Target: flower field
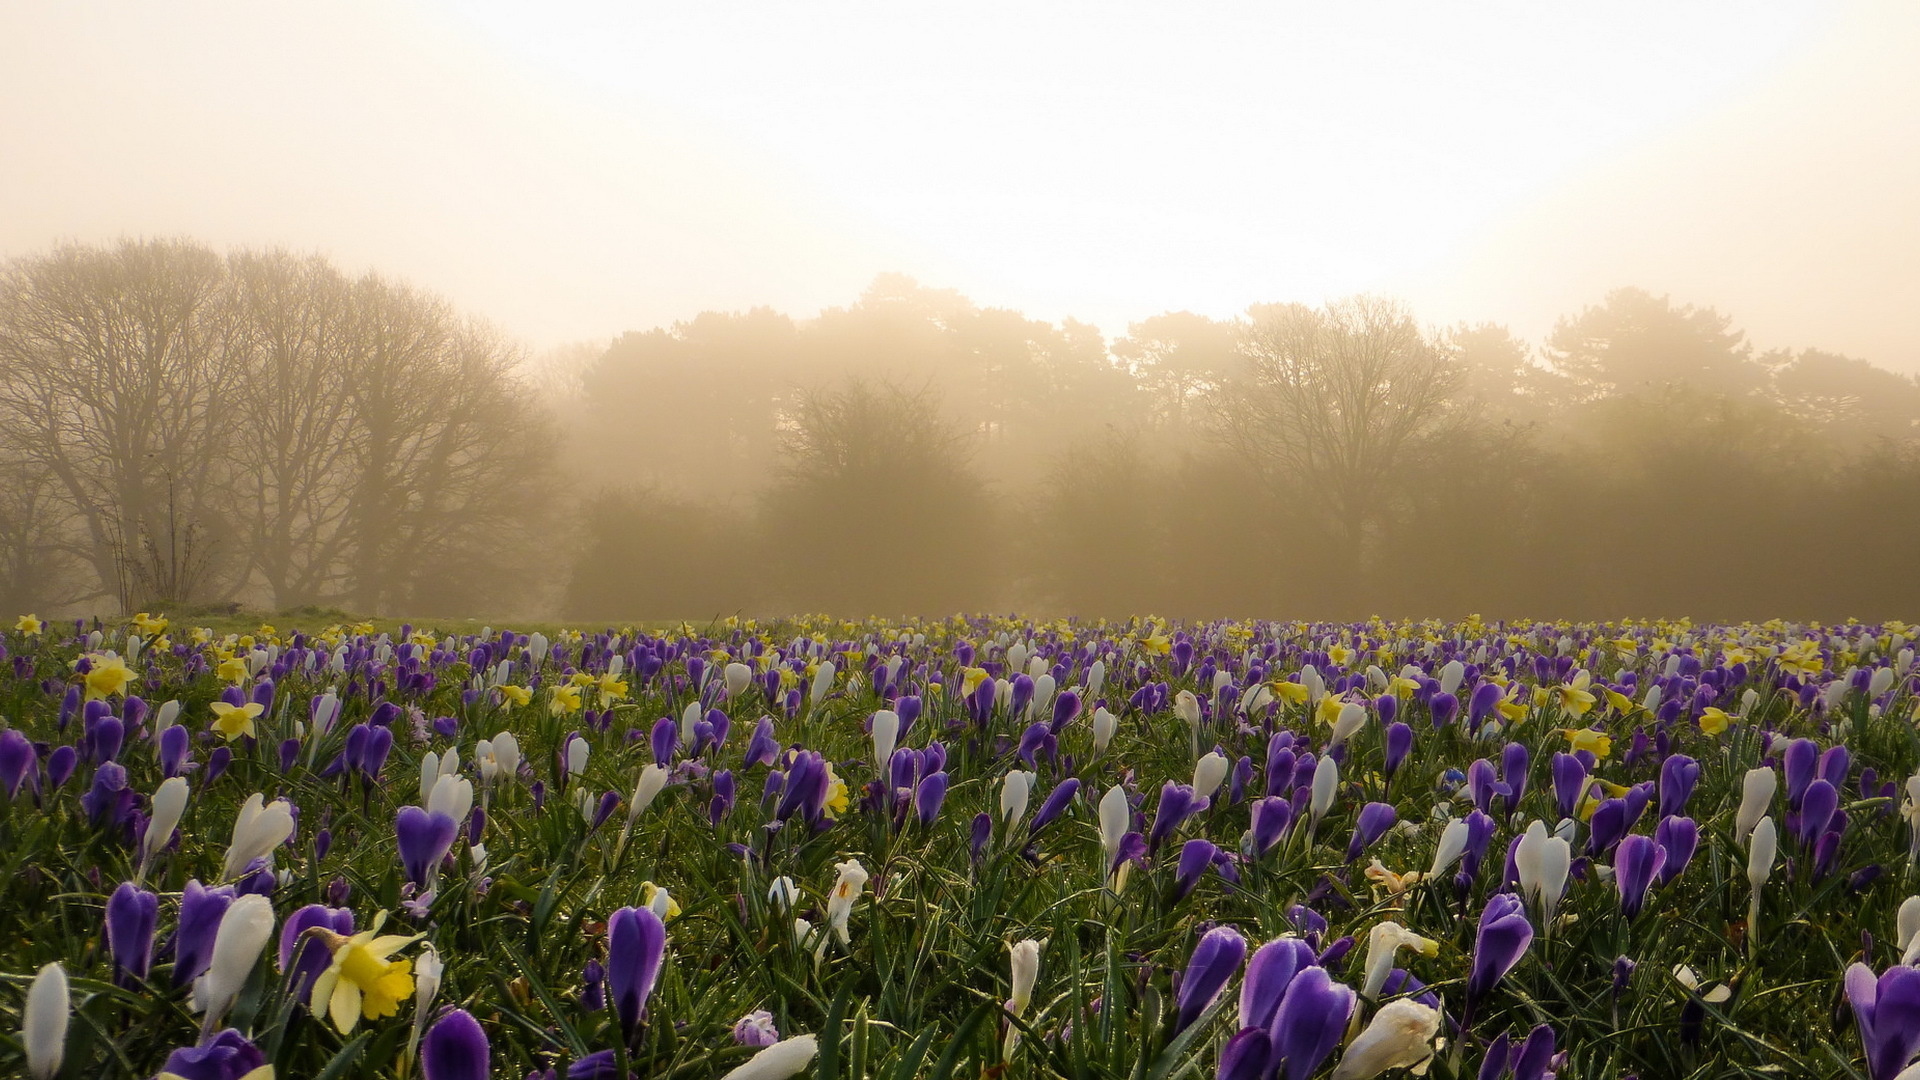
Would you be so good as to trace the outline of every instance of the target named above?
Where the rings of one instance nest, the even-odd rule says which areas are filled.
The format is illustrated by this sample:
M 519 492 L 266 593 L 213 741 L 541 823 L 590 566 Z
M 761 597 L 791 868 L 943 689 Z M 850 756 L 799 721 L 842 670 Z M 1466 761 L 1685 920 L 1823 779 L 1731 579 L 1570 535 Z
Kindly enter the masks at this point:
M 0 1074 L 36 1077 L 322 1078 L 911 1077 L 1483 1077 L 1916 1077 L 1920 1047 L 1920 790 L 1919 675 L 1907 625 L 1167 622 L 803 621 L 543 634 L 362 625 L 220 634 L 144 614 L 121 626 L 22 619 L 0 639 Z

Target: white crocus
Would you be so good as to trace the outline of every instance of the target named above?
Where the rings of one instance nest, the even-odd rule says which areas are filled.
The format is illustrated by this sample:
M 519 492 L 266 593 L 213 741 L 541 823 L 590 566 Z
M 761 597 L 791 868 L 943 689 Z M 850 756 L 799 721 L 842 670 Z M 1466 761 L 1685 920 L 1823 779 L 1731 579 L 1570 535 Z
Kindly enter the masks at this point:
M 870 876 L 858 859 L 835 864 L 837 878 L 829 893 L 827 911 L 829 924 L 834 935 L 843 946 L 850 945 L 849 918 L 854 906 L 864 891 Z
M 331 731 L 341 712 L 342 704 L 338 694 L 330 688 L 316 702 L 312 713 L 313 729 L 316 735 L 323 736 Z
M 1564 892 L 1572 861 L 1571 848 L 1566 839 L 1550 834 L 1543 822 L 1536 819 L 1528 828 L 1515 851 L 1515 864 L 1522 893 L 1538 904 L 1543 929 L 1551 927 L 1553 915 Z
M 1427 878 L 1432 881 L 1449 869 L 1463 857 L 1469 837 L 1470 828 L 1463 818 L 1453 818 L 1448 821 L 1442 831 Z
M 876 769 L 884 774 L 887 770 L 897 742 L 900 725 L 899 715 L 895 711 L 883 709 L 875 712 L 872 718 L 871 735 Z
M 155 715 L 155 728 L 154 732 L 156 736 L 176 723 L 183 707 L 183 703 L 177 699 L 168 701 L 160 706 Z
M 752 682 L 753 676 L 752 668 L 747 664 L 738 661 L 727 664 L 724 670 L 724 681 L 726 696 L 730 700 L 738 697 L 748 689 Z
M 1228 775 L 1230 767 L 1226 758 L 1217 751 L 1210 751 L 1196 762 L 1193 776 L 1192 785 L 1197 798 L 1210 799 Z
M 1457 692 L 1464 679 L 1465 673 L 1464 665 L 1457 658 L 1443 665 L 1438 679 L 1440 692 L 1448 694 L 1453 694 Z
M 1434 1055 L 1432 1041 L 1439 1029 L 1440 1015 L 1437 1010 L 1413 1000 L 1402 998 L 1386 1004 L 1347 1048 L 1331 1076 L 1331 1080 L 1368 1080 L 1394 1068 L 1410 1068 L 1416 1072 Z
M 1095 756 L 1104 753 L 1117 731 L 1118 725 L 1118 718 L 1102 705 L 1096 709 L 1092 718 L 1093 744 Z
M 789 911 L 794 907 L 799 895 L 799 891 L 793 879 L 784 875 L 775 879 L 770 885 L 767 896 L 769 903 L 781 911 Z
M 419 764 L 419 799 L 422 806 L 429 800 L 431 793 L 441 774 L 439 753 L 429 750 L 422 757 Z
M 1339 772 L 1338 763 L 1330 757 L 1323 757 L 1318 760 L 1312 779 L 1309 805 L 1310 831 L 1316 830 L 1319 823 L 1333 805 L 1339 785 Z
M 1041 945 L 1039 941 L 1028 939 L 1009 944 L 1010 964 L 1011 996 L 1004 1006 L 1007 1012 L 1016 1019 L 1022 1017 L 1030 1003 L 1032 992 L 1038 976 Z M 1002 1055 L 1010 1059 L 1021 1033 L 1018 1028 L 1008 1023 Z
M 152 811 L 142 843 L 140 861 L 134 877 L 136 885 L 142 880 L 157 855 L 165 848 L 183 816 L 189 797 L 188 783 L 184 778 L 176 776 L 162 782 L 152 798 Z
M 457 823 L 464 824 L 470 815 L 473 801 L 473 789 L 471 781 L 459 776 L 443 774 L 434 785 L 424 807 L 430 813 L 443 814 Z
M 260 894 L 248 894 L 234 899 L 217 927 L 209 968 L 194 982 L 190 1007 L 203 1014 L 203 1032 L 215 1031 L 243 988 L 274 929 L 274 917 L 270 900 Z
M 1199 700 L 1191 691 L 1181 690 L 1174 697 L 1173 712 L 1189 726 L 1194 757 L 1198 758 L 1200 751 L 1200 738 L 1202 718 Z
M 1912 896 L 1903 902 L 1898 910 L 1896 920 L 1896 946 L 1903 951 L 1902 964 L 1911 964 L 1920 957 L 1920 896 Z
M 406 1056 L 408 1060 L 413 1060 L 440 986 L 444 965 L 437 952 L 430 944 L 426 944 L 414 963 L 415 993 L 415 1010 Z
M 69 981 L 63 966 L 56 961 L 42 967 L 31 984 L 24 1007 L 21 1040 L 24 1046 L 29 1075 L 36 1080 L 51 1080 L 61 1069 L 70 1015 Z
M 500 731 L 491 741 L 493 754 L 499 769 L 499 775 L 509 779 L 515 778 L 520 763 L 521 755 L 516 736 L 507 731 Z
M 1107 790 L 1098 808 L 1102 846 L 1105 858 L 1104 866 L 1111 867 L 1131 826 L 1132 820 L 1132 808 L 1125 789 L 1118 784 Z M 1126 868 L 1122 866 L 1108 883 L 1117 894 L 1125 884 Z
M 1764 816 L 1754 827 L 1749 841 L 1747 876 L 1751 889 L 1751 895 L 1748 916 L 1748 939 L 1750 946 L 1758 942 L 1761 892 L 1771 874 L 1777 852 L 1778 840 L 1776 827 L 1771 816 Z
M 1867 695 L 1871 698 L 1878 698 L 1887 692 L 1893 685 L 1897 675 L 1893 668 L 1883 666 L 1875 669 L 1870 679 Z
M 586 770 L 591 749 L 584 738 L 575 738 L 568 742 L 566 750 L 566 766 L 569 776 L 576 777 L 583 775 Z
M 1025 814 L 1037 774 L 1031 771 L 1011 770 L 1003 780 L 1000 798 L 1001 819 L 1009 833 L 1018 824 Z
M 1089 699 L 1097 698 L 1103 687 L 1107 670 L 1104 660 L 1096 660 L 1088 667 L 1087 682 L 1087 695 Z
M 271 867 L 271 853 L 291 835 L 295 827 L 290 805 L 285 799 L 278 799 L 267 805 L 262 794 L 256 792 L 243 804 L 236 818 L 223 870 L 223 879 L 234 879 L 255 859 L 266 858 Z
M 1369 1000 L 1376 999 L 1392 971 L 1398 951 L 1402 948 L 1411 947 L 1422 955 L 1430 957 L 1437 955 L 1439 947 L 1438 941 L 1414 933 L 1398 923 L 1383 920 L 1369 931 L 1364 983 L 1360 995 Z
M 634 791 L 630 799 L 628 817 L 629 824 L 635 821 L 653 802 L 668 783 L 669 771 L 663 766 L 657 763 L 650 763 L 641 769 Z
M 1329 749 L 1341 745 L 1361 729 L 1367 718 L 1366 707 L 1354 702 L 1346 702 L 1341 707 L 1332 729 L 1328 744 Z
M 811 706 L 818 707 L 831 692 L 836 674 L 836 666 L 830 661 L 824 661 L 818 665 L 810 689 L 809 700 Z
M 761 1050 L 746 1062 L 725 1074 L 721 1080 L 785 1080 L 798 1075 L 810 1065 L 818 1053 L 816 1037 L 811 1034 L 803 1034 L 783 1040 Z
M 1746 771 L 1742 785 L 1742 795 L 1735 821 L 1735 839 L 1743 842 L 1767 813 L 1778 786 L 1777 775 L 1772 768 L 1760 767 Z
M 1908 872 L 1912 871 L 1916 863 L 1920 861 L 1920 772 L 1917 772 L 1905 782 L 1906 801 L 1902 804 L 1901 811 L 1910 829 Z

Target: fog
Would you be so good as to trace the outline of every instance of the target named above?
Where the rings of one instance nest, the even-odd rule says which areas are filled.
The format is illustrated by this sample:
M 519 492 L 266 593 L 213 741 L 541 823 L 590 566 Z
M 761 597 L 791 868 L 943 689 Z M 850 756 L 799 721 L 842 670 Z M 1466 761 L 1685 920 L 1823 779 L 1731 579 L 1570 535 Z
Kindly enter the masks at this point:
M 1920 587 L 1903 551 L 1920 523 L 1920 319 L 1919 11 L 1892 3 L 1574 10 L 1381 4 L 1314 12 L 1267 7 L 972 9 L 964 16 L 875 5 L 644 10 L 620 5 L 363 4 L 310 13 L 232 5 L 15 5 L 0 11 L 0 421 L 0 605 L 62 613 L 211 605 L 621 621 L 823 610 L 852 615 L 995 609 L 1051 614 L 1870 617 L 1909 613 Z

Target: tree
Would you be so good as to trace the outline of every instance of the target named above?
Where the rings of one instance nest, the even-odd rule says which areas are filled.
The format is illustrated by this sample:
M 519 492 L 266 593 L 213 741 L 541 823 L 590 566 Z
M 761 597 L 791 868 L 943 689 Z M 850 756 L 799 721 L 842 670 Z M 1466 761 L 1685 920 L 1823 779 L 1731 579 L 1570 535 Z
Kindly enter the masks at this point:
M 139 596 L 140 564 L 150 552 L 160 561 L 179 562 L 182 531 L 201 530 L 201 541 L 224 558 L 244 557 L 246 544 L 232 535 L 233 480 L 228 451 L 243 374 L 228 346 L 234 330 L 222 259 L 201 245 L 178 241 L 124 241 L 107 249 L 70 246 L 12 264 L 0 281 L 0 435 L 12 459 L 51 479 L 76 527 L 63 545 L 92 570 L 96 594 L 113 596 L 127 608 L 149 600 L 179 603 L 197 599 L 187 581 L 188 595 Z
M 783 430 L 783 467 L 764 498 L 760 523 L 775 576 L 769 587 L 796 609 L 888 614 L 943 613 L 983 603 L 994 562 L 990 550 L 992 506 L 981 483 L 968 468 L 966 436 L 943 419 L 938 400 L 930 393 L 855 381 L 801 395 Z
M 1218 432 L 1226 444 L 1292 506 L 1310 513 L 1318 507 L 1344 544 L 1354 570 L 1366 565 L 1374 535 L 1390 508 L 1394 477 L 1422 443 L 1443 433 L 1454 419 L 1448 403 L 1462 379 L 1450 352 L 1426 334 L 1402 305 L 1376 298 L 1359 296 L 1317 309 L 1295 304 L 1258 305 L 1250 309 L 1240 342 L 1245 372 L 1225 386 L 1216 414 Z
M 1666 296 L 1655 296 L 1638 288 L 1621 288 L 1609 293 L 1602 305 L 1586 307 L 1578 316 L 1561 319 L 1547 341 L 1547 357 L 1554 370 L 1572 380 L 1587 397 L 1659 390 L 1670 385 L 1687 385 L 1712 393 L 1745 394 L 1759 387 L 1766 373 L 1751 361 L 1743 333 L 1731 329 L 1731 319 L 1710 308 L 1676 305 Z
M 1125 364 L 1140 388 L 1152 401 L 1151 410 L 1155 421 L 1183 428 L 1193 425 L 1205 415 L 1205 398 L 1217 390 L 1238 361 L 1239 332 L 1234 324 L 1183 311 L 1165 313 L 1129 325 L 1127 336 L 1113 342 L 1113 354 Z

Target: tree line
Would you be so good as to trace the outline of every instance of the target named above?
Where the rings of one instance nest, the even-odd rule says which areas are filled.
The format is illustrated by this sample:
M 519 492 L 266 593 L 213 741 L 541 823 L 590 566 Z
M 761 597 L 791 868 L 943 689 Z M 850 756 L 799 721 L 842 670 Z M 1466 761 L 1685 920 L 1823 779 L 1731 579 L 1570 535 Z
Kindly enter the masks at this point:
M 1085 323 L 1050 323 L 885 274 L 851 304 L 800 320 L 769 309 L 710 313 L 534 363 L 510 338 L 429 293 L 378 275 L 348 275 L 316 255 L 212 249 L 186 240 L 58 247 L 0 270 L 0 599 L 19 610 L 121 610 L 228 602 L 260 607 L 336 606 L 370 614 L 533 615 L 615 622 L 815 611 L 860 615 L 996 609 L 1051 613 L 1355 617 L 1387 615 L 1800 617 L 1901 616 L 1920 598 L 1906 555 L 1920 525 L 1920 383 L 1829 352 L 1756 350 L 1722 313 L 1631 288 L 1614 291 L 1531 344 L 1492 324 L 1428 327 L 1391 299 L 1256 305 L 1228 320 L 1175 311 L 1137 322 L 1111 342 Z

